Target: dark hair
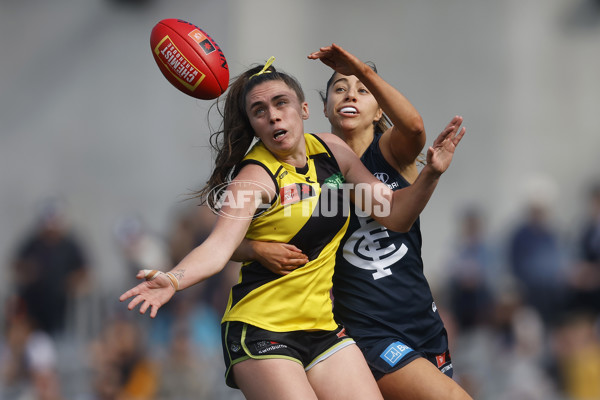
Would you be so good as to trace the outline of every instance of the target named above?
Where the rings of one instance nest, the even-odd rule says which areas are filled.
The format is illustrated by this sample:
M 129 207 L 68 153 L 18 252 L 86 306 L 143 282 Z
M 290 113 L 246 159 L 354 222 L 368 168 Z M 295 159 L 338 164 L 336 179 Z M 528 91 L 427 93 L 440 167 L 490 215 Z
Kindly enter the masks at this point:
M 282 81 L 295 92 L 301 103 L 305 101 L 305 95 L 298 81 L 290 75 L 276 70 L 272 65 L 263 73 L 257 75 L 263 68 L 262 64 L 251 68 L 237 76 L 231 84 L 223 100 L 219 98 L 214 104 L 222 118 L 221 126 L 210 135 L 210 145 L 216 154 L 215 165 L 212 173 L 205 186 L 194 194 L 214 209 L 219 193 L 225 189 L 223 184 L 230 180 L 235 167 L 239 164 L 251 146 L 255 136 L 246 112 L 246 97 L 249 91 L 258 85 L 267 81 Z M 221 109 L 221 101 L 225 102 Z M 216 189 L 216 193 L 211 192 Z
M 383 133 L 392 126 L 392 124 L 388 117 L 383 113 L 381 118 L 376 122 L 374 122 L 374 129 L 375 133 Z M 333 78 L 338 73 L 334 71 L 327 82 L 325 91 L 320 91 L 319 93 L 324 104 L 326 105 L 328 97 L 328 92 L 330 88 L 333 83 Z M 364 63 L 366 64 L 377 74 L 377 66 L 372 62 L 368 61 Z

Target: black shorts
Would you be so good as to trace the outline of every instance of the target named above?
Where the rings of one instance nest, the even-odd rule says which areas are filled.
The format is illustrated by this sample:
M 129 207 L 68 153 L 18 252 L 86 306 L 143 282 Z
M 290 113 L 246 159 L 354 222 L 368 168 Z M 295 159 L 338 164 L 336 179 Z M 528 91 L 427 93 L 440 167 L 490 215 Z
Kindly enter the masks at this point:
M 268 359 L 272 358 L 287 359 L 299 363 L 307 371 L 319 362 L 324 360 L 336 352 L 347 346 L 356 343 L 345 332 L 344 328 L 340 325 L 335 331 L 307 331 L 273 332 L 240 322 L 226 322 L 221 325 L 223 352 L 226 368 L 225 376 L 227 385 L 233 388 L 238 388 L 235 382 L 232 371 L 233 365 L 248 359 Z
M 453 368 L 448 345 L 447 333 L 444 329 L 440 334 L 418 348 L 413 348 L 403 342 L 403 340 L 397 337 L 390 337 L 382 339 L 370 339 L 358 340 L 357 344 L 363 353 L 374 377 L 377 381 L 385 375 L 394 372 L 402 368 L 418 358 L 425 358 L 431 362 L 443 373 L 451 378 L 453 375 Z

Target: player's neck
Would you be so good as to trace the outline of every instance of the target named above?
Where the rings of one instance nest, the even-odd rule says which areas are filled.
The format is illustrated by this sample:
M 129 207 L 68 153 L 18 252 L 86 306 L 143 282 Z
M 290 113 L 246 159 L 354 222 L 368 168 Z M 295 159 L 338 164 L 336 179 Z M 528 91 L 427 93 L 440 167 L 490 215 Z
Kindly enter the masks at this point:
M 354 151 L 360 158 L 372 142 L 374 137 L 374 132 L 366 132 L 362 129 L 356 130 L 346 130 L 339 132 L 333 132 L 346 142 L 353 151 Z

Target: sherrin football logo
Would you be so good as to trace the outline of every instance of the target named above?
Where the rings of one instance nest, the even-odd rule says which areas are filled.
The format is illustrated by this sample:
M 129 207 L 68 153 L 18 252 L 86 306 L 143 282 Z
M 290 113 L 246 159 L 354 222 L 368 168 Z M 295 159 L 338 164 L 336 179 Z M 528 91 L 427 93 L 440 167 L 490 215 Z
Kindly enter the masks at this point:
M 196 28 L 187 34 L 200 46 L 200 47 L 206 55 L 210 54 L 216 50 L 210 40 L 205 36 L 201 30 Z
M 161 40 L 155 48 L 154 51 L 158 58 L 167 68 L 172 75 L 182 84 L 191 91 L 197 88 L 204 78 L 206 76 L 202 72 L 186 59 L 176 46 L 168 35 Z

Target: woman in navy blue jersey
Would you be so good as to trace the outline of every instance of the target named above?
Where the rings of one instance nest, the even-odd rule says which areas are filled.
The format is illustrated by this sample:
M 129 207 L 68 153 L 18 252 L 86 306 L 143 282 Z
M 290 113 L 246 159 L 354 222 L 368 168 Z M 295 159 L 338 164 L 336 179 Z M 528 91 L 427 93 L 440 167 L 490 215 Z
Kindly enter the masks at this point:
M 353 212 L 347 232 L 338 249 L 333 283 L 334 313 L 337 320 L 342 323 L 361 349 L 385 399 L 470 399 L 469 395 L 452 379 L 452 364 L 448 348 L 448 337 L 423 271 L 420 224 L 418 219 L 407 233 L 388 230 L 370 217 L 359 217 Z M 394 190 L 410 186 L 419 174 L 419 159 L 426 140 L 422 118 L 413 105 L 398 91 L 377 75 L 375 68 L 366 64 L 334 43 L 309 55 L 309 59 L 320 60 L 334 71 L 323 94 L 324 111 L 331 124 L 332 132 L 347 142 L 363 163 L 376 177 Z M 252 242 L 250 246 L 255 257 L 274 270 L 285 275 L 306 262 L 305 256 L 294 246 Z M 446 138 L 440 134 L 432 146 L 443 146 L 452 153 L 466 131 L 464 126 L 455 137 Z M 463 117 L 456 116 L 447 126 L 461 126 Z

